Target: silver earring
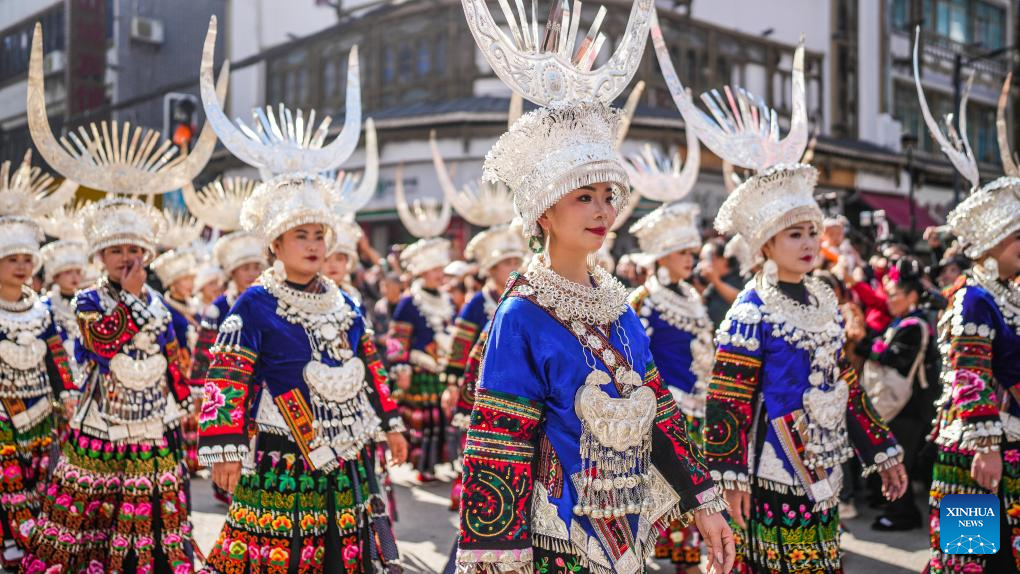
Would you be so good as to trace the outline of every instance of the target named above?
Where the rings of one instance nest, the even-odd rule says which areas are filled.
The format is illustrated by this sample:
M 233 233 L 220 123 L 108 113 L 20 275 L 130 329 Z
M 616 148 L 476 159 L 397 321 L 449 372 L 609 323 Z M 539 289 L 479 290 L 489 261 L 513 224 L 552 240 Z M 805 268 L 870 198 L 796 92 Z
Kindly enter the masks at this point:
M 660 265 L 656 272 L 656 276 L 660 284 L 667 285 L 671 283 L 671 278 L 668 269 L 664 266 Z
M 778 283 L 778 266 L 772 259 L 767 259 L 762 266 L 762 272 L 765 278 L 769 283 L 774 285 Z
M 273 264 L 273 269 L 276 274 L 281 277 L 285 278 L 286 272 L 285 267 L 281 260 L 277 259 Z
M 999 270 L 998 263 L 996 259 L 992 257 L 988 257 L 982 262 L 982 266 L 986 275 L 994 279 L 998 279 L 999 275 Z

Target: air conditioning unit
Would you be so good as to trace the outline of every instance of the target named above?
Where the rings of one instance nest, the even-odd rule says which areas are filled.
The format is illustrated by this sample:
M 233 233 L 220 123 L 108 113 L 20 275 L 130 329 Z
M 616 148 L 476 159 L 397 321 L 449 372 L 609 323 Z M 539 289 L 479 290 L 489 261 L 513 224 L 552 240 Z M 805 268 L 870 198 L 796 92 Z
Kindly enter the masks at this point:
M 61 50 L 55 50 L 45 55 L 43 64 L 44 72 L 47 75 L 57 73 L 64 71 L 66 64 L 66 60 L 65 53 Z
M 133 17 L 131 21 L 131 39 L 139 41 L 159 45 L 163 44 L 164 38 L 164 30 L 162 22 L 156 19 L 140 17 Z

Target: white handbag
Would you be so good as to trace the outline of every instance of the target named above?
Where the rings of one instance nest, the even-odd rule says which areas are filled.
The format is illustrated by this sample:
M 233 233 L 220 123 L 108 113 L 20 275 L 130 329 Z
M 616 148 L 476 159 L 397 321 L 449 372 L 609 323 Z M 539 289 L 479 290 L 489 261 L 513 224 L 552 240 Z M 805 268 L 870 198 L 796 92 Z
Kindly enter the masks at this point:
M 928 384 L 925 371 L 922 367 L 929 341 L 928 326 L 921 324 L 922 340 L 916 357 L 907 375 L 901 375 L 897 369 L 872 360 L 866 361 L 860 379 L 862 385 L 877 413 L 887 422 L 899 414 L 912 396 L 912 384 L 915 376 L 919 377 L 921 387 L 927 390 Z M 885 342 L 889 344 L 894 333 L 890 330 L 886 333 Z

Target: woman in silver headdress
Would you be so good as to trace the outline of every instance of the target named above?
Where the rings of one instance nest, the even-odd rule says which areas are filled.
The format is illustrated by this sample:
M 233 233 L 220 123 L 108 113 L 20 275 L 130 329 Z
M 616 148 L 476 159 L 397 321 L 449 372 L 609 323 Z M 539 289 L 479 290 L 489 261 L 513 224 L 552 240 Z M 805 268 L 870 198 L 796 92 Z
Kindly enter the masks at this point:
M 1016 281 L 1020 275 L 1020 171 L 1012 155 L 1004 115 L 1013 76 L 1005 78 L 998 106 L 998 143 L 1006 175 L 981 186 L 978 165 L 972 153 L 964 123 L 970 82 L 960 104 L 961 132 L 957 133 L 950 118 L 948 138 L 931 114 L 921 86 L 918 67 L 920 33 L 918 29 L 914 52 L 915 82 L 923 116 L 934 138 L 959 172 L 972 185 L 970 195 L 950 212 L 947 222 L 968 256 L 976 264 L 944 291 L 949 303 L 938 323 L 939 350 L 942 355 L 942 395 L 936 402 L 935 425 L 930 436 L 937 448 L 931 491 L 929 520 L 931 547 L 929 570 L 934 574 L 1020 572 L 1020 433 L 1020 287 Z M 1001 503 L 993 511 L 999 524 L 999 539 L 972 542 L 948 535 L 941 518 L 945 495 L 995 494 Z
M 166 222 L 161 213 L 131 195 L 157 195 L 183 186 L 202 170 L 215 148 L 215 134 L 206 124 L 189 156 L 176 158 L 166 152 L 171 142 L 160 143 L 158 132 L 119 124 L 92 126 L 57 140 L 52 133 L 45 107 L 42 29 L 37 23 L 32 45 L 27 98 L 29 126 L 35 146 L 50 165 L 68 179 L 113 196 L 89 205 L 80 217 L 90 253 L 101 260 L 105 273 L 95 286 L 77 293 L 75 307 L 82 338 L 81 355 L 87 363 L 81 400 L 70 425 L 71 430 L 53 474 L 22 568 L 24 572 L 75 571 L 191 572 L 192 564 L 189 476 L 183 460 L 180 422 L 190 407 L 191 391 L 179 361 L 180 355 L 170 315 L 160 296 L 145 284 L 147 268 Z
M 52 208 L 62 192 L 53 185 L 53 179 L 30 165 L 30 156 L 26 156 L 25 161 L 12 171 L 10 161 L 5 161 L 0 168 L 0 476 L 0 538 L 3 542 L 0 566 L 15 569 L 24 555 L 28 536 L 40 507 L 40 491 L 45 484 L 54 433 L 53 406 L 60 398 L 73 405 L 72 395 L 78 390 L 58 327 L 48 306 L 28 285 L 42 262 L 39 245 L 43 237 L 42 230 L 32 217 Z
M 607 65 L 592 69 L 604 39 L 596 25 L 575 51 L 580 10 L 553 13 L 541 43 L 537 25 L 517 25 L 515 16 L 504 3 L 513 39 L 497 28 L 484 0 L 464 0 L 465 16 L 480 48 L 502 81 L 542 107 L 521 117 L 487 155 L 482 177 L 508 185 L 535 255 L 524 275 L 514 274 L 490 324 L 465 448 L 458 567 L 461 572 L 641 572 L 662 527 L 672 521 L 695 522 L 709 544 L 709 567 L 728 571 L 733 557 L 733 538 L 720 512 L 725 506 L 697 447 L 689 439 L 686 422 L 656 369 L 642 323 L 627 303 L 627 289 L 593 261 L 629 192 L 628 178 L 614 147 L 620 113 L 607 105 L 628 85 L 642 53 L 654 3 L 635 1 L 627 29 Z
M 376 472 L 375 442 L 385 440 L 397 465 L 407 457 L 402 422 L 388 387 L 388 377 L 356 303 L 321 273 L 327 254 L 337 239 L 337 216 L 345 205 L 335 181 L 319 175 L 347 160 L 357 142 L 361 118 L 357 47 L 352 49 L 348 60 L 346 126 L 331 144 L 305 137 L 302 112 L 281 108 L 280 119 L 286 135 L 278 138 L 238 130 L 224 114 L 212 84 L 212 64 L 217 22 L 211 19 L 200 72 L 205 113 L 229 151 L 263 172 L 264 180 L 244 202 L 240 222 L 277 259 L 236 301 L 221 321 L 204 387 L 204 400 L 200 415 L 200 460 L 213 468 L 213 481 L 232 495 L 228 518 L 207 561 L 207 572 L 343 572 L 347 573 L 400 572 L 400 563 Z M 315 129 L 325 137 L 324 126 Z
M 713 477 L 722 483 L 738 533 L 739 572 L 802 571 L 834 573 L 842 571 L 837 504 L 842 481 L 841 463 L 856 453 L 868 473 L 881 473 L 884 494 L 892 500 L 902 496 L 907 483 L 900 449 L 883 420 L 875 414 L 853 370 L 841 353 L 846 338 L 834 293 L 820 281 L 809 276 L 819 254 L 822 213 L 813 196 L 818 171 L 799 161 L 807 143 L 807 121 L 804 103 L 803 45 L 795 53 L 793 76 L 793 114 L 789 135 L 780 141 L 776 114 L 744 90 L 737 90 L 727 106 L 716 91 L 703 99 L 712 103 L 712 117 L 699 110 L 678 80 L 657 23 L 652 28 L 653 43 L 664 77 L 689 129 L 718 156 L 738 166 L 758 171 L 734 190 L 721 207 L 714 226 L 723 234 L 740 233 L 761 270 L 738 297 L 717 331 L 718 347 L 706 401 L 704 436 L 707 461 Z

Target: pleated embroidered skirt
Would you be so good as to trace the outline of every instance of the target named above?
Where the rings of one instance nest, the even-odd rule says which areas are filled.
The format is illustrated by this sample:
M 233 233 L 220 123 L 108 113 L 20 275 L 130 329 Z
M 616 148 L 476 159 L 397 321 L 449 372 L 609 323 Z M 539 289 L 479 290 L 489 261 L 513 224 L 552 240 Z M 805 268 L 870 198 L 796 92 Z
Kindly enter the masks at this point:
M 295 443 L 283 437 L 261 433 L 258 438 L 254 471 L 243 474 L 235 489 L 225 525 L 208 557 L 205 572 L 210 574 L 277 573 L 397 573 L 400 567 L 391 525 L 375 472 L 374 445 L 364 446 L 358 459 L 347 461 L 338 469 L 327 474 L 307 468 Z
M 3 533 L 2 564 L 4 568 L 17 568 L 25 549 L 40 506 L 40 492 L 45 483 L 53 439 L 53 415 L 47 415 L 29 423 L 22 430 L 15 427 L 7 407 L 4 403 L 0 408 L 0 485 L 0 527 Z
M 112 443 L 79 430 L 72 430 L 43 497 L 42 509 L 28 545 L 29 552 L 22 563 L 22 572 L 33 574 L 47 572 L 123 572 L 184 574 L 193 571 L 190 510 L 190 487 L 179 428 L 167 429 L 162 440 L 155 444 Z

